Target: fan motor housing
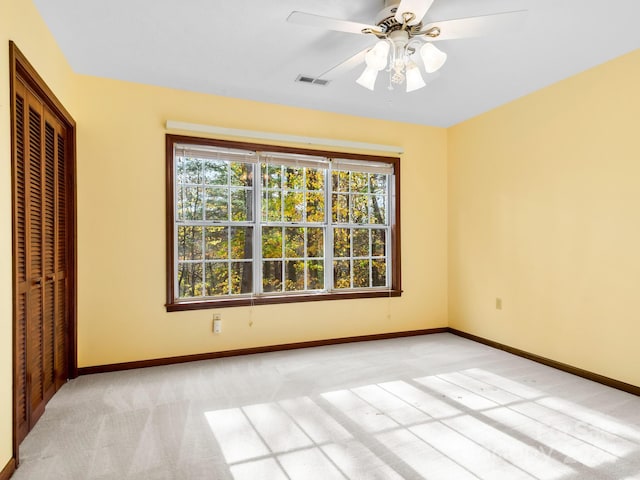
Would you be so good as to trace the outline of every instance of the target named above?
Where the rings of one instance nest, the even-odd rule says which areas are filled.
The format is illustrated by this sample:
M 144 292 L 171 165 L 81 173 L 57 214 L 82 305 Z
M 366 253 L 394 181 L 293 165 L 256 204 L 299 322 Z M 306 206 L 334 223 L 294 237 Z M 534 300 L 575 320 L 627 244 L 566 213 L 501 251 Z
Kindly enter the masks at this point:
M 395 19 L 395 15 L 400 0 L 385 0 L 385 6 L 377 15 L 375 19 L 375 24 L 380 27 L 383 32 L 388 33 L 402 29 L 402 24 Z M 422 23 L 421 22 L 415 25 L 409 26 L 408 25 L 407 30 L 410 34 L 414 34 L 420 31 L 422 27 Z

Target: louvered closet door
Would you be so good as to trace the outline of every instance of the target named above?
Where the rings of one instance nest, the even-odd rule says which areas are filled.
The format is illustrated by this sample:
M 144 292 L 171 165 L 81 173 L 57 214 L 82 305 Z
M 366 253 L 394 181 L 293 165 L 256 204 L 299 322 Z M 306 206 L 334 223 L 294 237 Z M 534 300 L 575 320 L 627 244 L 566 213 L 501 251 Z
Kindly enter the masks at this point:
M 15 87 L 16 91 L 15 102 L 15 111 L 14 142 L 16 150 L 15 154 L 14 177 L 14 254 L 15 274 L 14 299 L 16 322 L 15 331 L 15 338 L 16 377 L 15 382 L 16 396 L 17 436 L 21 441 L 29 430 L 28 382 L 27 334 L 28 288 L 28 276 L 27 260 L 29 256 L 27 251 L 28 247 L 27 209 L 28 181 L 27 169 L 29 164 L 27 140 L 29 141 L 26 91 L 22 85 L 18 83 Z
M 16 88 L 16 101 L 15 144 L 17 148 L 15 170 L 15 216 L 16 309 L 17 407 L 19 441 L 24 437 L 44 411 L 46 403 L 67 379 L 68 373 L 66 351 L 67 318 L 66 257 L 66 210 L 65 133 L 64 127 L 33 93 L 19 83 Z
M 65 134 L 62 124 L 45 108 L 44 123 L 44 163 L 42 167 L 42 261 L 43 275 L 42 279 L 43 337 L 43 400 L 48 401 L 66 379 L 65 330 L 65 272 L 64 264 L 66 243 L 64 223 L 65 218 L 64 211 L 65 204 L 64 197 L 64 140 Z M 60 188 L 63 194 L 61 199 Z

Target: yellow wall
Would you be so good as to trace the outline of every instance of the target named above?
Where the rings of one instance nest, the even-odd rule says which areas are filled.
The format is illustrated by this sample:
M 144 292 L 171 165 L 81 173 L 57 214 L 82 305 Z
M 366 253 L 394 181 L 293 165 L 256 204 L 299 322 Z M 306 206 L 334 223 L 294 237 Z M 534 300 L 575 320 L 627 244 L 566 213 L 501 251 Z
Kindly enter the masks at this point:
M 78 137 L 79 350 L 79 366 L 86 366 L 267 345 L 447 326 L 446 130 L 380 121 L 212 96 L 85 76 L 78 81 L 78 94 L 83 100 L 77 111 Z M 212 311 L 165 312 L 165 189 L 164 124 L 167 119 L 245 129 L 404 146 L 401 162 L 402 182 L 402 265 L 404 293 L 401 298 L 321 302 L 223 309 L 223 334 L 211 334 Z
M 0 471 L 12 457 L 12 287 L 11 254 L 11 180 L 9 79 L 8 68 L 9 63 L 8 48 L 8 40 L 13 40 L 68 109 L 73 115 L 73 89 L 74 77 L 51 34 L 31 2 L 22 0 L 0 0 L 0 101 L 0 257 L 2 261 L 0 272 Z
M 640 385 L 640 357 L 637 344 L 640 337 L 640 308 L 638 289 L 640 282 L 640 149 L 638 123 L 640 116 L 640 49 L 454 127 L 449 130 L 449 325 L 499 342 L 636 385 Z M 503 299 L 503 310 L 495 310 L 495 298 Z

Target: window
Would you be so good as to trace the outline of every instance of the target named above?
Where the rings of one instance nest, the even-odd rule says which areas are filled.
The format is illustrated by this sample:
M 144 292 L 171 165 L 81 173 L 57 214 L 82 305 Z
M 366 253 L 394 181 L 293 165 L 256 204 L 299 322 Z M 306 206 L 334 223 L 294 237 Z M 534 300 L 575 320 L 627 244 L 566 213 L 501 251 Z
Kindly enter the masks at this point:
M 400 269 L 398 215 L 399 205 L 398 159 L 296 149 L 167 135 L 167 307 L 169 311 L 225 306 L 400 295 Z

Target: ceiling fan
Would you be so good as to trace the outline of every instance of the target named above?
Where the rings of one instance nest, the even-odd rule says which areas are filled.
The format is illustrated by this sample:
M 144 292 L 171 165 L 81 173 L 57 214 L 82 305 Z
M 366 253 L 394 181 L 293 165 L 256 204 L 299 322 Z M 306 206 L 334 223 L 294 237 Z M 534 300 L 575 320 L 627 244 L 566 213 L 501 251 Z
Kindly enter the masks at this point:
M 525 18 L 526 10 L 513 11 L 423 24 L 423 18 L 435 0 L 385 0 L 384 8 L 378 13 L 372 25 L 322 16 L 304 12 L 294 11 L 287 18 L 287 22 L 308 26 L 318 27 L 336 31 L 375 36 L 378 40 L 374 46 L 366 49 L 321 74 L 318 78 L 326 80 L 336 77 L 364 61 L 367 66 L 356 82 L 366 88 L 373 90 L 379 72 L 386 69 L 389 73 L 389 90 L 404 83 L 407 93 L 426 86 L 417 64 L 422 62 L 425 71 L 430 74 L 439 70 L 444 64 L 448 56 L 431 42 L 480 36 L 492 32 L 517 28 Z

